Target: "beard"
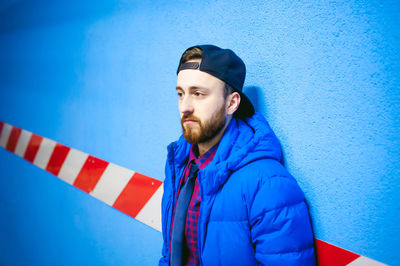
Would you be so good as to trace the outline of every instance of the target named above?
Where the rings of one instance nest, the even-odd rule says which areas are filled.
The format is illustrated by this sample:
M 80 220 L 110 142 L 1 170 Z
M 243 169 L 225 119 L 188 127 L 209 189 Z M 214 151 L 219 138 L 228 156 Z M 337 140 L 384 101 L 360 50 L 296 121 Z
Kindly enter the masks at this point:
M 221 108 L 214 113 L 211 118 L 203 122 L 197 117 L 193 115 L 183 115 L 181 119 L 181 124 L 183 132 L 183 135 L 187 142 L 194 144 L 203 143 L 208 141 L 215 137 L 219 132 L 224 128 L 226 120 L 225 113 L 225 106 L 222 104 Z M 197 125 L 184 125 L 184 120 L 189 119 L 197 122 Z

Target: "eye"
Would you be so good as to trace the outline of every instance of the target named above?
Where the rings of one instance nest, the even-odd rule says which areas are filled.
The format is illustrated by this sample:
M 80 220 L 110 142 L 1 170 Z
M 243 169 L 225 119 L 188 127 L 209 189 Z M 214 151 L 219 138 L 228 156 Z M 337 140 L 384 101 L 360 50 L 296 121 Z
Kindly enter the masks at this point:
M 195 94 L 193 95 L 198 96 L 202 96 L 203 94 L 201 92 L 197 91 L 193 93 Z
M 177 92 L 177 95 L 180 99 L 183 95 L 183 93 L 181 92 Z

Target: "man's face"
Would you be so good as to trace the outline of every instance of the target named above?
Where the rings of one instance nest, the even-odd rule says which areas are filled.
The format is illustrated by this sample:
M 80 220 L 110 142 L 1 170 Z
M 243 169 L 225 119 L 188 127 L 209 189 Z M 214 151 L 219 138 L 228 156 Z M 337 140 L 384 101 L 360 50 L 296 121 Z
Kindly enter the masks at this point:
M 207 73 L 197 70 L 188 69 L 179 71 L 177 81 L 177 91 L 179 99 L 179 109 L 181 117 L 181 123 L 183 131 L 183 135 L 188 142 L 194 144 L 203 143 L 215 137 L 224 127 L 226 120 L 226 103 L 224 95 L 224 91 L 225 83 L 217 78 Z

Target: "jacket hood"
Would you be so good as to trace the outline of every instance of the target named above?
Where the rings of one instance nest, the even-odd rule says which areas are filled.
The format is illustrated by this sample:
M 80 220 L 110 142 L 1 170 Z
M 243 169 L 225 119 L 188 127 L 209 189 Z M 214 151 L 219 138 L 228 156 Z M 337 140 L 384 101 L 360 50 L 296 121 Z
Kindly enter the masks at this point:
M 213 193 L 224 183 L 229 176 L 231 172 L 238 170 L 249 163 L 258 160 L 268 158 L 281 161 L 281 150 L 279 142 L 265 118 L 260 113 L 255 113 L 254 115 L 245 119 L 244 121 L 236 118 L 232 119 L 225 132 L 219 144 L 218 149 L 211 163 L 204 169 L 199 172 L 198 176 L 204 185 L 205 193 Z M 186 164 L 191 146 L 182 135 L 179 140 L 168 145 L 168 162 L 176 167 L 181 168 Z

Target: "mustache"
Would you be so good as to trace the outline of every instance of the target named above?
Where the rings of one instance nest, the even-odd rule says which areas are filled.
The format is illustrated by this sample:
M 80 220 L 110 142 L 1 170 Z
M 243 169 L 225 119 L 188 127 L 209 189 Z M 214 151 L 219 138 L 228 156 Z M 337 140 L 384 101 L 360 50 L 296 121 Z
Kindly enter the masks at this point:
M 192 120 L 198 122 L 200 122 L 200 119 L 197 117 L 193 115 L 183 115 L 181 119 L 181 124 L 183 124 L 185 120 Z

